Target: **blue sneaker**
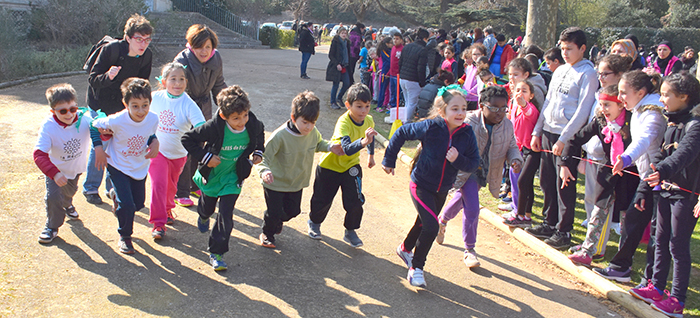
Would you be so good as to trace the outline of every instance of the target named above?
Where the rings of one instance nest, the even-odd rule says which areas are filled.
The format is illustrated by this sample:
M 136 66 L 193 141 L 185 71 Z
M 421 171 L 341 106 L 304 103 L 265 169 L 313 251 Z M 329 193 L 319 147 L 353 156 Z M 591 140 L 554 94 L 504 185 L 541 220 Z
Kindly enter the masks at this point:
M 364 245 L 362 241 L 358 236 L 355 230 L 347 230 L 346 228 L 345 233 L 343 240 L 348 243 L 353 247 L 358 248 Z
M 618 282 L 626 283 L 630 281 L 631 270 L 629 268 L 625 271 L 618 271 L 610 267 L 604 268 L 594 268 L 593 271 L 600 276 L 610 280 L 614 280 Z
M 212 253 L 211 255 L 210 253 L 210 263 L 215 271 L 223 271 L 227 270 L 227 265 L 222 259 L 222 255 L 220 254 L 216 254 Z
M 422 269 L 418 268 L 410 268 L 407 275 L 407 279 L 412 286 L 425 288 L 427 285 L 424 278 L 424 274 Z
M 204 233 L 208 231 L 209 230 L 210 218 L 203 219 L 200 217 L 198 217 L 197 224 L 198 230 L 202 233 Z

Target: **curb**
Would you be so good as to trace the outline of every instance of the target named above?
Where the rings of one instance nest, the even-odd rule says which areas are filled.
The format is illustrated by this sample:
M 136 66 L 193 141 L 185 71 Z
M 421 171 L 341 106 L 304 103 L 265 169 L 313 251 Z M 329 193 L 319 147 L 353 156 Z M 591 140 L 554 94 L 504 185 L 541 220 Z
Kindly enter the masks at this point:
M 48 74 L 44 74 L 32 76 L 22 79 L 6 82 L 0 83 L 0 89 L 2 89 L 31 82 L 38 80 L 70 76 L 83 74 L 87 73 L 84 71 L 70 71 L 72 72 L 67 72 Z
M 608 280 L 598 275 L 591 270 L 583 266 L 578 266 L 571 262 L 564 254 L 529 234 L 524 230 L 520 228 L 511 228 L 504 224 L 502 218 L 488 209 L 481 207 L 480 218 L 500 230 L 512 236 L 522 243 L 541 255 L 553 262 L 558 266 L 601 293 L 611 300 L 619 304 L 637 316 L 647 318 L 665 318 L 665 315 L 652 309 L 649 305 L 644 302 L 633 297 L 629 293 Z
M 560 267 L 591 287 L 607 297 L 608 299 L 617 303 L 639 317 L 648 318 L 667 318 L 665 315 L 653 309 L 646 303 L 633 297 L 629 293 L 608 280 L 598 275 L 591 270 L 583 266 L 578 266 L 572 263 L 564 254 L 531 235 L 521 228 L 511 228 L 504 224 L 503 220 L 500 216 L 481 206 L 480 213 L 480 218 L 500 230 L 512 236 L 522 243 L 541 255 L 545 257 Z M 410 166 L 413 159 L 402 151 L 399 151 L 398 157 L 406 164 Z M 387 149 L 389 141 L 379 133 L 375 138 Z

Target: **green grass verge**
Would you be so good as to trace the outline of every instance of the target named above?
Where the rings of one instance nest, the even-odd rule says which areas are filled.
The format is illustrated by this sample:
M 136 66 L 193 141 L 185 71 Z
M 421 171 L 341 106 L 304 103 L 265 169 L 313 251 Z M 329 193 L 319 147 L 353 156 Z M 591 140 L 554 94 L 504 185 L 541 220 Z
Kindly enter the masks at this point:
M 685 317 L 700 317 L 700 227 L 695 227 L 691 242 L 691 257 L 693 261 L 686 303 Z M 572 244 L 581 244 L 586 237 L 586 229 L 580 225 L 586 217 L 584 198 L 585 178 L 579 177 L 577 183 L 577 197 L 574 227 L 572 233 Z M 634 259 L 632 275 L 632 283 L 626 284 L 617 283 L 622 289 L 627 290 L 634 287 L 640 281 L 646 261 L 646 244 L 640 244 Z M 619 248 L 619 236 L 611 232 L 604 260 L 592 263 L 597 267 L 606 267 Z M 533 205 L 533 223 L 538 224 L 543 221 L 541 213 L 543 206 L 543 195 L 539 185 L 539 179 L 535 178 L 535 201 Z M 480 203 L 495 213 L 500 213 L 497 206 L 503 202 L 499 199 L 493 198 L 487 188 L 482 188 L 479 193 L 480 197 Z M 388 138 L 391 125 L 384 123 L 383 118 L 387 115 L 370 111 L 375 120 L 375 128 L 379 133 Z M 410 156 L 414 153 L 417 143 L 407 144 L 401 149 Z M 670 272 L 666 289 L 670 289 L 672 281 L 672 271 Z M 568 255 L 568 251 L 562 252 Z
M 4 50 L 0 57 L 0 82 L 3 82 L 38 75 L 81 70 L 87 54 L 92 46 L 69 47 L 42 51 L 38 51 L 22 45 L 22 49 L 10 48 Z

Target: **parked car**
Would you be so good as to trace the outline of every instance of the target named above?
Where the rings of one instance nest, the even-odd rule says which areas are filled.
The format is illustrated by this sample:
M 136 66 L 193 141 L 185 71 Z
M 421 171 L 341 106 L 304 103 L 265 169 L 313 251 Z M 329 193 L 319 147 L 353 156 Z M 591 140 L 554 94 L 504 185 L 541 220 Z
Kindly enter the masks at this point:
M 260 28 L 269 27 L 278 28 L 276 24 L 272 22 L 267 22 L 262 24 L 261 24 Z
M 382 29 L 382 34 L 385 35 L 391 35 L 394 33 L 401 33 L 401 32 L 396 26 L 390 27 L 387 26 Z
M 327 35 L 336 24 L 337 23 L 325 23 L 322 28 L 323 34 Z
M 337 31 L 341 26 L 340 24 L 336 25 L 335 25 L 332 29 L 329 35 L 330 37 L 334 37 L 336 35 Z
M 283 21 L 281 25 L 279 27 L 280 30 L 292 30 L 292 26 L 294 25 L 294 21 Z

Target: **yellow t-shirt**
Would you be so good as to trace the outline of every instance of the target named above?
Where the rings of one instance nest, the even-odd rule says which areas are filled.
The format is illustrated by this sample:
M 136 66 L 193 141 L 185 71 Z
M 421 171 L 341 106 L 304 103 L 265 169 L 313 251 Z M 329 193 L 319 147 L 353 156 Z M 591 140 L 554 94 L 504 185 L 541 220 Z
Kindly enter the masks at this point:
M 360 125 L 355 124 L 351 118 L 348 110 L 342 115 L 340 116 L 336 124 L 333 135 L 329 143 L 334 144 L 340 143 L 343 136 L 349 136 L 352 142 L 353 142 L 364 137 L 366 129 L 371 127 L 374 128 L 374 122 L 371 115 L 366 115 L 364 122 Z M 330 152 L 323 155 L 320 160 L 319 166 L 337 172 L 342 173 L 354 166 L 360 163 L 360 151 L 350 156 L 339 156 Z

